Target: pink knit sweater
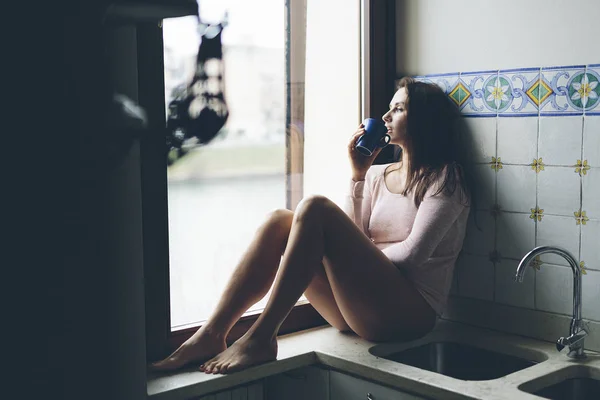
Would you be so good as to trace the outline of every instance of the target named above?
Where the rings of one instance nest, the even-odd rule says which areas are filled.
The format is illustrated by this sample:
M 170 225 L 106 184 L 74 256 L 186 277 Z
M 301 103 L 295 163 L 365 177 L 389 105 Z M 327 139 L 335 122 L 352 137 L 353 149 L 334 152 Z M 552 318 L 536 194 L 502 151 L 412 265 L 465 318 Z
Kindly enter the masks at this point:
M 351 182 L 350 190 L 344 209 L 356 224 L 395 265 L 400 269 L 439 316 L 444 312 L 451 284 L 455 262 L 462 247 L 470 208 L 463 203 L 459 188 L 451 197 L 441 193 L 432 197 L 440 182 L 430 188 L 418 208 L 415 207 L 413 195 L 404 196 L 389 191 L 384 180 L 384 171 L 390 164 L 372 166 L 367 173 L 365 181 Z

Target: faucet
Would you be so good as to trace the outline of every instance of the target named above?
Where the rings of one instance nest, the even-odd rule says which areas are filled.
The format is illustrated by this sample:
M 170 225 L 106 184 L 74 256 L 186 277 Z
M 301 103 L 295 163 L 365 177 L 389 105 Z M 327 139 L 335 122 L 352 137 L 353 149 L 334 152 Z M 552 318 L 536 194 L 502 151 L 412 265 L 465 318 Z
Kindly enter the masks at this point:
M 578 264 L 573 256 L 567 251 L 561 248 L 553 246 L 540 246 L 535 248 L 525 255 L 518 265 L 515 278 L 515 281 L 522 282 L 524 273 L 527 267 L 536 256 L 546 253 L 552 253 L 563 257 L 569 264 L 573 273 L 573 314 L 570 326 L 570 333 L 568 337 L 560 337 L 556 343 L 556 347 L 559 352 L 567 345 L 569 348 L 568 357 L 578 359 L 585 358 L 584 347 L 584 338 L 588 334 L 584 327 L 582 316 L 582 291 L 581 272 Z

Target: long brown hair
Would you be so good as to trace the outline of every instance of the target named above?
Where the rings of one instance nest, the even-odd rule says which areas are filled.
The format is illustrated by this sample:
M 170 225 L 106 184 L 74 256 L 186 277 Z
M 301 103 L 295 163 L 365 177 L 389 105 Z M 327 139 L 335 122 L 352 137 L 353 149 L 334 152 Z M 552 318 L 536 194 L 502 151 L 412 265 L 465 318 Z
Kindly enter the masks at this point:
M 406 195 L 414 190 L 414 200 L 416 207 L 420 205 L 428 189 L 441 178 L 441 183 L 434 195 L 444 192 L 451 196 L 456 189 L 461 190 L 461 198 L 466 204 L 470 204 L 471 190 L 471 181 L 470 174 L 466 169 L 466 160 L 459 141 L 460 112 L 456 106 L 438 85 L 430 83 L 421 82 L 409 77 L 404 77 L 399 81 L 398 89 L 407 88 L 407 100 L 406 104 L 407 114 L 406 137 L 404 152 L 408 153 L 408 157 L 403 157 L 400 153 L 401 161 L 406 161 L 407 173 L 407 180 L 402 194 Z

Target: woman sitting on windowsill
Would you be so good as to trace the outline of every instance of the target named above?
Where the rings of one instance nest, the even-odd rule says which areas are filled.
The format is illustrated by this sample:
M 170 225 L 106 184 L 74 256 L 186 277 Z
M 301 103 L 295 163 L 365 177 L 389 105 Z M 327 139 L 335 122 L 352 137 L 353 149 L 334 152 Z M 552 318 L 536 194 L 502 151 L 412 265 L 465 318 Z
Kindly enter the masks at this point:
M 259 229 L 229 281 L 213 314 L 196 333 L 167 358 L 151 365 L 152 370 L 164 371 L 176 369 L 192 362 L 204 363 L 199 368 L 206 373 L 229 373 L 277 359 L 276 335 L 281 324 L 303 293 L 318 312 L 333 326 L 341 331 L 351 331 L 369 341 L 410 340 L 423 336 L 434 327 L 436 319 L 444 310 L 451 284 L 454 266 L 463 242 L 470 205 L 470 190 L 459 152 L 457 129 L 458 111 L 438 86 L 404 78 L 392 99 L 389 110 L 383 117 L 392 143 L 401 147 L 401 162 L 371 166 L 380 149 L 367 158 L 355 150 L 356 142 L 365 131 L 362 123 L 350 139 L 348 149 L 353 174 L 344 212 L 326 197 L 318 196 L 303 198 L 295 212 L 279 210 L 273 212 Z M 245 311 L 267 293 L 274 281 L 273 291 L 263 312 L 244 336 L 227 348 L 225 340 L 230 330 Z

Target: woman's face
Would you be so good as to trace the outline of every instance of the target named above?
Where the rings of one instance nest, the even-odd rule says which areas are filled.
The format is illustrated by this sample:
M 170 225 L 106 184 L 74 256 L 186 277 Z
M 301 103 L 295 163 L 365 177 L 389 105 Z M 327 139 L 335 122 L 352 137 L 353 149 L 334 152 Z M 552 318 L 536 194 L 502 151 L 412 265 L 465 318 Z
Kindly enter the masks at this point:
M 388 135 L 390 135 L 390 143 L 403 146 L 406 138 L 407 113 L 406 106 L 407 99 L 408 97 L 406 88 L 400 88 L 394 95 L 389 105 L 390 109 L 382 118 L 388 130 Z

